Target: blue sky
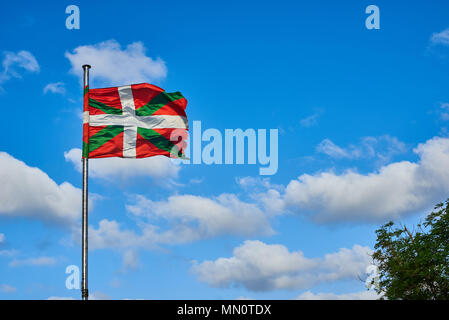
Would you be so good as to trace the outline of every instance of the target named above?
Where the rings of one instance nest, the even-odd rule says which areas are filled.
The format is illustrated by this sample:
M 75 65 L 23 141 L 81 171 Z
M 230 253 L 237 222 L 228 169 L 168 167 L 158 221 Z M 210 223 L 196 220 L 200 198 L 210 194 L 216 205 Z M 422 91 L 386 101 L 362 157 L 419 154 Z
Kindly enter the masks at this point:
M 214 127 L 224 135 L 224 129 L 279 129 L 279 166 L 275 176 L 259 176 L 259 165 L 177 165 L 162 156 L 144 160 L 92 159 L 89 186 L 91 194 L 90 223 L 89 288 L 95 298 L 182 299 L 269 299 L 371 297 L 363 283 L 370 250 L 374 248 L 376 228 L 390 219 L 413 225 L 449 194 L 449 139 L 446 132 L 449 118 L 449 4 L 444 1 L 350 1 L 341 4 L 334 1 L 244 1 L 211 2 L 207 1 L 131 1 L 127 3 L 111 1 L 83 1 L 44 5 L 39 2 L 14 1 L 6 4 L 0 14 L 1 59 L 0 94 L 2 136 L 0 142 L 0 174 L 2 185 L 0 200 L 0 299 L 46 299 L 52 297 L 80 297 L 79 291 L 66 289 L 66 266 L 80 264 L 81 174 L 77 168 L 82 134 L 81 63 L 91 63 L 91 87 L 117 86 L 143 82 L 153 83 L 170 92 L 180 90 L 188 101 L 187 114 L 190 122 L 201 121 L 203 130 Z M 73 3 L 80 8 L 80 30 L 67 30 L 65 8 Z M 365 8 L 372 3 L 380 8 L 380 30 L 367 30 Z

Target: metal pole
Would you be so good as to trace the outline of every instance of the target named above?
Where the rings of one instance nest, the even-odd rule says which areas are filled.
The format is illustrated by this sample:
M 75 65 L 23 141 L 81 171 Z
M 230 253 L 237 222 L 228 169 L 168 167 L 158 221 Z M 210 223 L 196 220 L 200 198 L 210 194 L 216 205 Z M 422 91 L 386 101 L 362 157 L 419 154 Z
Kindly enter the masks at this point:
M 88 300 L 88 235 L 88 157 L 82 158 L 83 164 L 83 170 L 82 193 L 82 277 L 81 286 L 82 300 Z M 84 71 L 84 87 L 89 86 L 89 69 L 92 67 L 89 65 L 83 65 L 82 67 Z

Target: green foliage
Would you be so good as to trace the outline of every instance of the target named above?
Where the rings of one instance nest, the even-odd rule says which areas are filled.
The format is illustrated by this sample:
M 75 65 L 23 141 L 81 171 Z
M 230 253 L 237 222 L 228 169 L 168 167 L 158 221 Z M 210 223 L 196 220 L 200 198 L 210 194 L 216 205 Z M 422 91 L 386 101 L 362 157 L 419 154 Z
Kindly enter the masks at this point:
M 373 259 L 379 270 L 379 282 L 376 291 L 388 300 L 404 299 L 425 300 L 449 299 L 449 198 L 445 204 L 441 203 L 436 206 L 434 211 L 426 217 L 425 222 L 417 225 L 416 231 L 411 232 L 404 226 L 397 226 L 392 222 L 387 223 L 377 230 L 377 240 Z

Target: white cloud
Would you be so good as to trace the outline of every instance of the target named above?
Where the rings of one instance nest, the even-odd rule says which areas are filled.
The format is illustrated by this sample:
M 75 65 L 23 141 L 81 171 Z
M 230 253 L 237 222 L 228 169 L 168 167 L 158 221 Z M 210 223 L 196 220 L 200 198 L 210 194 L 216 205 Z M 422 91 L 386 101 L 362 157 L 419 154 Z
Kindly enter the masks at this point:
M 4 234 L 2 233 L 0 233 L 0 244 L 4 243 L 6 238 Z
M 433 33 L 431 37 L 430 42 L 432 45 L 436 45 L 440 44 L 442 45 L 449 46 L 449 28 L 437 33 Z
M 100 221 L 97 228 L 91 226 L 89 230 L 90 244 L 90 249 L 101 249 L 110 248 L 123 251 L 130 249 L 153 249 L 165 244 L 171 245 L 189 243 L 222 235 L 250 236 L 259 235 L 270 235 L 274 232 L 262 211 L 255 205 L 242 202 L 233 195 L 224 194 L 212 199 L 197 196 L 185 195 L 170 196 L 167 201 L 153 201 L 138 195 L 134 204 L 127 205 L 127 210 L 139 220 L 137 224 L 139 231 L 122 229 L 117 221 L 104 219 Z M 162 219 L 164 224 L 168 225 L 163 230 L 153 223 Z M 124 256 L 124 265 L 126 265 L 126 256 Z M 130 252 L 131 258 L 135 257 Z
M 388 219 L 396 219 L 405 214 L 414 213 L 433 206 L 436 201 L 444 200 L 449 191 L 449 139 L 436 137 L 419 146 L 414 151 L 420 158 L 418 162 L 401 161 L 382 166 L 380 170 L 369 174 L 361 174 L 351 170 L 339 175 L 331 171 L 319 173 L 315 175 L 304 174 L 289 183 L 283 196 L 284 206 L 295 211 L 304 212 L 311 212 L 316 220 L 323 222 L 338 221 L 384 221 Z
M 248 236 L 261 235 L 269 235 L 273 233 L 269 223 L 264 214 L 256 205 L 243 202 L 238 199 L 235 195 L 229 194 L 223 194 L 215 198 L 211 198 L 189 195 L 177 195 L 171 196 L 165 201 L 153 201 L 138 195 L 136 204 L 127 206 L 127 210 L 137 216 L 145 217 L 150 221 L 156 220 L 161 218 L 173 225 L 172 234 L 165 233 L 167 241 L 183 241 L 187 242 L 227 234 Z M 172 236 L 174 240 L 167 240 Z
M 350 154 L 343 149 L 336 145 L 330 140 L 328 139 L 324 139 L 317 147 L 317 151 L 325 154 L 331 157 L 336 158 L 346 158 L 350 157 Z
M 93 250 L 98 249 L 112 248 L 115 249 L 124 249 L 142 246 L 142 244 L 154 244 L 154 231 L 148 228 L 144 228 L 142 231 L 143 235 L 139 235 L 132 230 L 121 230 L 118 221 L 103 219 L 98 223 L 98 228 L 95 229 L 93 226 L 89 226 L 89 249 Z M 79 231 L 77 228 L 75 231 Z M 73 235 L 77 237 L 77 234 Z
M 300 120 L 300 125 L 303 127 L 308 128 L 316 125 L 319 117 L 322 113 L 322 112 L 320 109 L 319 111 L 305 118 Z
M 153 59 L 146 55 L 146 50 L 142 42 L 136 42 L 129 44 L 124 50 L 116 40 L 109 40 L 97 44 L 80 46 L 74 49 L 72 53 L 66 52 L 65 55 L 69 60 L 72 67 L 70 72 L 78 76 L 81 82 L 83 72 L 82 65 L 87 64 L 92 66 L 91 78 L 93 82 L 97 81 L 103 85 L 117 86 L 136 83 L 149 82 L 165 78 L 167 73 L 167 69 L 163 60 L 159 58 Z
M 131 270 L 137 269 L 140 263 L 139 262 L 139 256 L 136 251 L 132 250 L 127 250 L 123 255 L 123 261 L 122 270 L 125 271 L 129 269 L 133 269 Z
M 380 298 L 380 297 L 376 292 L 372 291 L 363 291 L 359 292 L 342 294 L 326 293 L 321 293 L 315 294 L 309 291 L 307 291 L 296 298 L 299 300 L 376 300 Z
M 449 138 L 434 137 L 413 150 L 418 157 L 418 161 L 414 162 L 407 161 L 395 162 L 382 166 L 377 170 L 367 174 L 358 173 L 354 168 L 338 174 L 331 170 L 323 171 L 313 174 L 304 174 L 293 180 L 285 187 L 277 185 L 272 185 L 269 181 L 246 177 L 236 180 L 239 185 L 246 189 L 252 188 L 258 191 L 251 196 L 255 203 L 264 210 L 265 214 L 271 215 L 289 212 L 308 215 L 317 222 L 383 222 L 389 220 L 394 220 L 407 215 L 430 209 L 438 202 L 444 200 L 449 191 Z M 405 150 L 404 144 L 388 136 L 384 136 L 376 138 L 364 138 L 361 145 L 368 155 L 384 160 Z M 336 151 L 327 153 L 345 155 L 349 154 L 349 149 L 338 151 L 339 146 Z M 382 143 L 388 146 L 381 151 L 377 150 L 373 146 Z M 351 156 L 362 156 L 353 150 Z M 263 191 L 258 190 L 265 187 Z
M 6 284 L 0 284 L 0 292 L 7 293 L 13 293 L 17 291 L 17 288 L 14 287 Z
M 281 192 L 285 191 L 285 186 L 271 183 L 270 178 L 252 177 L 246 176 L 248 177 L 242 177 L 236 178 L 237 184 L 247 192 L 249 192 L 250 198 L 262 208 L 267 216 L 271 217 L 278 214 L 283 213 L 284 209 L 284 202 L 281 196 Z
M 14 249 L 10 249 L 12 250 L 0 250 L 0 257 L 3 256 L 10 257 L 18 254 L 20 252 Z
M 68 297 L 54 296 L 50 296 L 50 297 L 46 299 L 48 300 L 76 300 L 76 299 L 72 297 Z
M 9 264 L 10 267 L 29 266 L 52 266 L 56 264 L 56 259 L 52 257 L 42 256 L 42 257 L 23 259 L 16 259 L 12 260 Z
M 266 291 L 280 289 L 304 289 L 325 282 L 331 282 L 344 279 L 355 279 L 365 271 L 366 267 L 370 264 L 372 252 L 370 248 L 354 245 L 352 249 L 343 248 L 333 254 L 327 254 L 321 258 L 308 258 L 300 251 L 290 252 L 285 246 L 276 244 L 266 244 L 260 241 L 245 241 L 242 245 L 234 249 L 232 258 L 220 258 L 214 261 L 194 262 L 191 271 L 198 276 L 199 280 L 204 282 L 214 287 L 230 287 L 234 285 L 242 286 L 253 291 Z
M 89 294 L 89 300 L 109 300 L 112 298 L 109 295 L 100 291 L 94 291 L 93 293 Z
M 36 73 L 40 71 L 40 68 L 38 63 L 34 56 L 28 51 L 23 50 L 16 53 L 12 52 L 5 52 L 5 56 L 2 62 L 3 69 L 0 75 L 0 84 L 12 78 L 22 78 L 18 70 L 18 69 L 22 69 L 26 71 Z
M 286 206 L 285 201 L 283 197 L 279 191 L 274 189 L 270 189 L 265 192 L 258 193 L 256 196 L 257 200 L 264 209 L 266 213 L 272 216 L 282 214 L 286 212 Z
M 65 90 L 64 83 L 62 82 L 58 82 L 54 83 L 50 83 L 45 86 L 43 90 L 44 95 L 45 94 L 48 92 L 54 93 L 57 94 L 65 94 L 66 91 Z
M 72 223 L 78 219 L 81 208 L 81 190 L 75 187 L 68 182 L 64 182 L 59 185 L 44 172 L 38 168 L 32 167 L 4 152 L 0 152 L 0 181 L 2 181 L 2 191 L 0 194 L 0 216 L 9 216 L 33 218 L 47 222 L 61 223 L 63 224 Z
M 92 159 L 89 162 L 89 176 L 92 177 L 107 179 L 125 179 L 148 176 L 157 180 L 163 181 L 168 184 L 172 183 L 174 178 L 176 178 L 180 169 L 180 165 L 176 165 L 168 157 L 160 156 L 140 159 L 110 158 Z M 73 164 L 78 171 L 81 172 L 82 168 L 81 156 L 83 152 L 78 148 L 74 148 L 64 154 L 65 159 Z
M 325 154 L 333 158 L 361 159 L 362 158 L 377 158 L 383 162 L 386 162 L 390 160 L 392 156 L 403 153 L 407 151 L 406 145 L 395 137 L 392 137 L 388 135 L 384 135 L 379 137 L 363 137 L 358 145 L 351 145 L 346 148 L 342 148 L 335 144 L 329 139 L 325 139 L 316 147 L 317 151 Z

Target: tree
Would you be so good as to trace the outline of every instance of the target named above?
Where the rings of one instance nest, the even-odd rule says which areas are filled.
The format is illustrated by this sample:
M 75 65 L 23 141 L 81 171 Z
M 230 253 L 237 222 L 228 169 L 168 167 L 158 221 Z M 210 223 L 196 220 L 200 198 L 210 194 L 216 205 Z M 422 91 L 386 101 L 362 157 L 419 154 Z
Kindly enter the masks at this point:
M 402 299 L 419 299 L 432 300 L 449 299 L 449 198 L 445 204 L 441 203 L 435 206 L 435 210 L 426 217 L 424 223 L 417 225 L 416 231 L 410 231 L 404 225 L 396 226 L 392 221 L 376 230 L 377 240 L 373 257 L 374 263 L 378 268 L 379 281 L 375 290 L 385 298 L 391 300 Z

